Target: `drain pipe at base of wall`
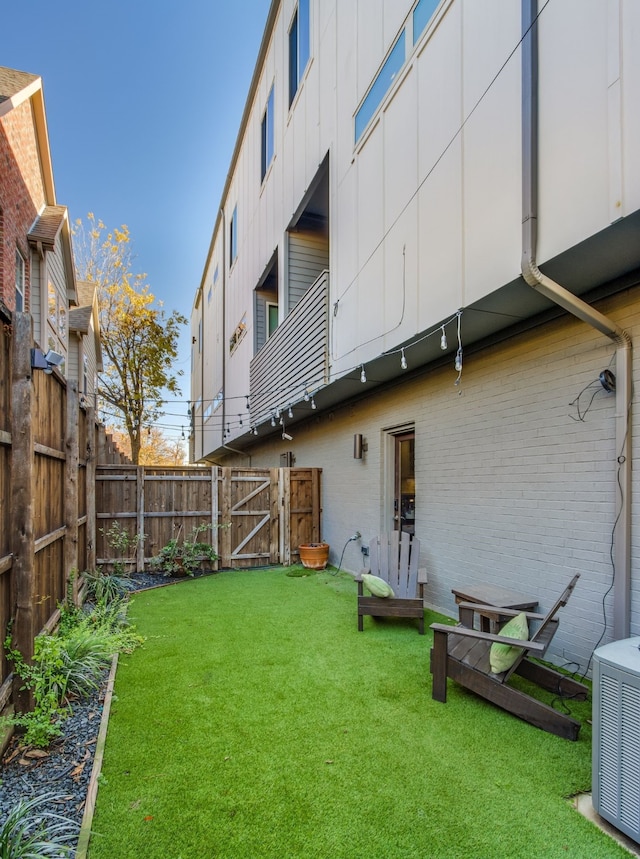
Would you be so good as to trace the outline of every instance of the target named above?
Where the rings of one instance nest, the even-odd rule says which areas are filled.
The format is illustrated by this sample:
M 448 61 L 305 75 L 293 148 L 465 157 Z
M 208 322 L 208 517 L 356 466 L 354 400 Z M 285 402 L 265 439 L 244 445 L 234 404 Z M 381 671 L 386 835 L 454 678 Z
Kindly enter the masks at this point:
M 523 191 L 522 274 L 527 284 L 565 310 L 590 325 L 613 341 L 616 346 L 616 439 L 616 485 L 619 494 L 613 535 L 614 595 L 613 640 L 629 638 L 630 629 L 631 551 L 631 483 L 632 461 L 631 450 L 632 345 L 631 336 L 616 323 L 540 271 L 536 262 L 537 247 L 538 137 L 538 49 L 537 0 L 522 0 L 522 101 Z

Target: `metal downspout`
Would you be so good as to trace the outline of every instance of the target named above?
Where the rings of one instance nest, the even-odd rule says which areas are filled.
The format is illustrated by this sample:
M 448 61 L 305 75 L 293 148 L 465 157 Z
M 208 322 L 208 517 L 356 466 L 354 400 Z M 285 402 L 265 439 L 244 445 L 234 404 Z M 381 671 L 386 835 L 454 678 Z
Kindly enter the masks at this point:
M 522 274 L 527 284 L 550 300 L 612 340 L 616 346 L 616 461 L 615 465 L 616 477 L 617 504 L 613 538 L 614 586 L 614 617 L 613 640 L 626 639 L 630 633 L 631 546 L 631 476 L 632 464 L 631 451 L 632 342 L 628 333 L 616 323 L 540 271 L 536 262 L 537 249 L 538 181 L 538 53 L 537 0 L 522 0 L 522 140 L 523 166 Z

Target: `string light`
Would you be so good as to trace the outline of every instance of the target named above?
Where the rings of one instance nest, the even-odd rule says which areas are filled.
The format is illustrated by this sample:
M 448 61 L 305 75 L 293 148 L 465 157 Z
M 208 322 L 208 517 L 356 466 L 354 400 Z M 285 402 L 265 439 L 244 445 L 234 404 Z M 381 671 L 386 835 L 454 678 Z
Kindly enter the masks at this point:
M 304 390 L 303 398 L 305 402 L 309 402 L 310 398 L 310 396 L 307 387 L 305 387 Z
M 275 414 L 273 413 L 272 412 L 271 419 L 271 426 L 274 427 L 276 426 L 275 418 Z
M 258 433 L 257 425 L 254 424 L 252 431 L 253 435 L 257 437 Z
M 362 364 L 361 367 L 360 381 L 364 384 L 367 380 L 364 364 Z
M 448 347 L 447 339 L 445 330 L 445 326 L 443 325 L 441 330 L 442 332 L 440 342 L 440 347 L 442 351 L 446 351 Z
M 243 422 L 242 417 L 239 413 L 238 417 L 239 419 L 239 426 L 241 427 L 243 426 Z
M 405 355 L 404 348 L 402 348 L 401 353 L 401 369 L 406 370 L 407 368 L 407 363 Z
M 293 414 L 292 405 L 290 404 L 289 403 L 288 416 L 290 419 L 293 418 Z
M 311 400 L 311 407 L 314 411 L 317 408 L 316 405 L 314 397 L 312 395 Z

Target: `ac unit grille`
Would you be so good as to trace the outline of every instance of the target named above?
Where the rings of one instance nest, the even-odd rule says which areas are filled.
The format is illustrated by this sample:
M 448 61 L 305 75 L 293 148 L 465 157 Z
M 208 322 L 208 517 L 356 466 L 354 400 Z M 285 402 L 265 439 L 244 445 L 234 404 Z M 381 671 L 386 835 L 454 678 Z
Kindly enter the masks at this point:
M 595 658 L 594 663 L 594 781 L 593 788 L 594 808 L 603 817 L 635 840 L 640 842 L 640 673 L 625 670 Z

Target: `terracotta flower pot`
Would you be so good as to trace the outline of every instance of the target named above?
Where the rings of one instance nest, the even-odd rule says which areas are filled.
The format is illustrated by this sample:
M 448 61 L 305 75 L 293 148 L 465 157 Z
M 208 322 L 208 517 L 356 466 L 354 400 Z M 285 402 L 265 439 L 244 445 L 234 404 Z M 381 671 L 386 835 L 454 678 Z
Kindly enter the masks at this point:
M 329 544 L 323 542 L 317 543 L 302 544 L 299 547 L 300 560 L 305 568 L 317 570 L 324 570 L 327 564 L 329 551 Z

